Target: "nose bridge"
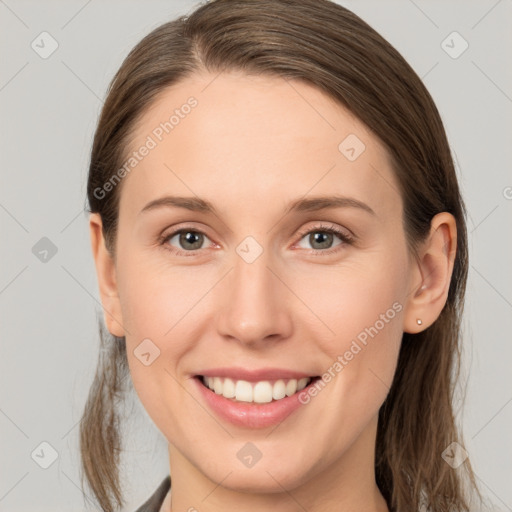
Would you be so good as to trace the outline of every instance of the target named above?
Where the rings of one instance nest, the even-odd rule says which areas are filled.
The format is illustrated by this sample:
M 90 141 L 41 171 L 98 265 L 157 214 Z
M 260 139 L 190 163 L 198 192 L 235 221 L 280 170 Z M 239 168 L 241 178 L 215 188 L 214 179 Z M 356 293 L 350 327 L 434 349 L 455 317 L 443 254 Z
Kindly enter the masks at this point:
M 244 343 L 253 344 L 271 337 L 277 338 L 290 336 L 291 320 L 286 306 L 285 287 L 269 268 L 273 261 L 270 252 L 265 250 L 254 240 L 249 237 L 237 247 L 233 262 L 233 270 L 229 273 L 225 286 L 226 296 L 223 306 L 219 323 L 219 329 L 223 335 L 235 338 Z

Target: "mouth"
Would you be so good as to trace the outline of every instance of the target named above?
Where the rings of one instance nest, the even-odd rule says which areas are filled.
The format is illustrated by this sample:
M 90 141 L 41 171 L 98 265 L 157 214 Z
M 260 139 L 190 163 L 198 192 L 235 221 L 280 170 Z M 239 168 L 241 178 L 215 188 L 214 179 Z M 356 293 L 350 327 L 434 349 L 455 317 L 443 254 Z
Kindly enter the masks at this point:
M 252 382 L 245 380 L 237 380 L 225 377 L 217 376 L 212 376 L 196 375 L 195 377 L 201 385 L 217 395 L 219 395 L 233 402 L 240 402 L 258 404 L 266 404 L 280 401 L 297 394 L 320 379 L 320 376 L 304 377 L 297 379 L 292 378 L 268 380 L 264 380 Z

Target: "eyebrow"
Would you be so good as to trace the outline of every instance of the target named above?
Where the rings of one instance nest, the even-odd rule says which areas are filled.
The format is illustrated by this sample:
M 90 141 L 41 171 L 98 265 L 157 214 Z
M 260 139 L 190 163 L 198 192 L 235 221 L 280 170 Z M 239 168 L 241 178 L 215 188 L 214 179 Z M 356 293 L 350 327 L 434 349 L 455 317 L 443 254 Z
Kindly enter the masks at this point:
M 293 201 L 285 211 L 285 215 L 292 212 L 314 212 L 327 209 L 336 208 L 357 208 L 375 216 L 377 215 L 372 208 L 365 203 L 357 199 L 348 197 L 347 196 L 322 196 L 312 197 L 307 199 L 303 198 Z M 154 200 L 145 205 L 139 214 L 164 207 L 170 208 L 174 207 L 196 212 L 218 214 L 215 208 L 209 201 L 196 197 L 165 196 Z

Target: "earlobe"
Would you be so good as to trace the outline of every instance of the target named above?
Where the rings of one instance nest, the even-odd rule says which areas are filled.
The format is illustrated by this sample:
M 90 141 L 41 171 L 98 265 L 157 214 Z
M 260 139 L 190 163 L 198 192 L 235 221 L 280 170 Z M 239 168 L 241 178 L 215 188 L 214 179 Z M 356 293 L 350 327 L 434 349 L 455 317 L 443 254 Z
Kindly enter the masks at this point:
M 435 322 L 446 304 L 456 254 L 457 242 L 457 233 L 455 217 L 447 212 L 443 212 L 434 216 L 431 222 L 431 229 L 427 239 L 418 251 L 418 258 L 412 271 L 411 278 L 412 287 L 407 300 L 404 316 L 404 332 L 411 333 L 417 333 L 425 329 Z
M 100 295 L 104 313 L 105 322 L 110 334 L 120 337 L 125 336 L 125 331 L 123 327 L 121 308 L 117 286 L 115 263 L 111 255 L 106 246 L 102 230 L 102 223 L 101 216 L 96 213 L 91 214 L 89 223 L 92 252 L 94 257 Z

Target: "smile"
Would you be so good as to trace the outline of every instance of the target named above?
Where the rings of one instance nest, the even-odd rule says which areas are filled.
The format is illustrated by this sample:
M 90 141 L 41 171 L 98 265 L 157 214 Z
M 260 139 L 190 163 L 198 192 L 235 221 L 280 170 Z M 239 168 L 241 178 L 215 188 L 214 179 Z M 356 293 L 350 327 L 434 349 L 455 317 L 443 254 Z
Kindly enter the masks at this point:
M 251 382 L 243 380 L 234 380 L 229 378 L 201 376 L 204 385 L 217 394 L 231 400 L 242 402 L 267 403 L 289 397 L 302 390 L 312 381 L 312 377 L 307 377 L 299 379 L 281 379 L 274 381 L 265 380 L 256 382 Z
M 208 370 L 209 375 L 196 374 L 193 380 L 196 384 L 205 406 L 220 419 L 239 427 L 254 429 L 269 427 L 279 424 L 295 411 L 304 410 L 303 404 L 299 399 L 299 394 L 305 392 L 319 380 L 319 376 L 308 376 L 302 373 L 278 370 L 250 371 L 228 369 Z M 308 406 L 309 414 L 313 411 Z

